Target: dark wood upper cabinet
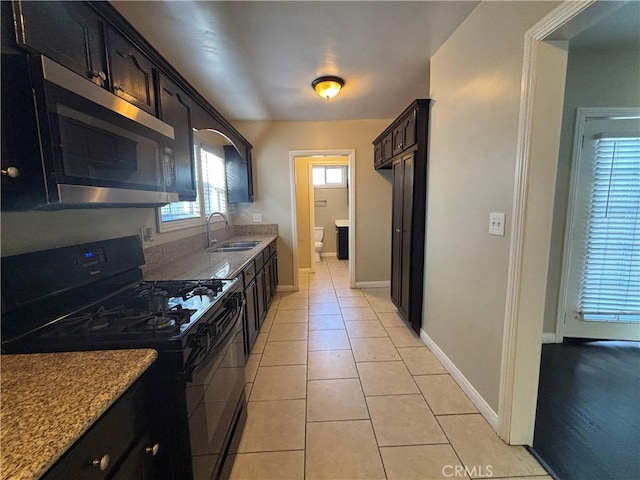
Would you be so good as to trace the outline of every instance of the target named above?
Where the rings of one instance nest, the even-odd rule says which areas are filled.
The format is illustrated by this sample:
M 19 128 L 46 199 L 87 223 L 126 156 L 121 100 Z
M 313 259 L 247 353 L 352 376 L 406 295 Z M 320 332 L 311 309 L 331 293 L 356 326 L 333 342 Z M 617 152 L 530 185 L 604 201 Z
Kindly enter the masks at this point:
M 416 141 L 416 110 L 410 110 L 405 112 L 373 142 L 374 146 L 374 167 L 377 169 L 382 168 L 389 169 L 392 164 L 391 160 L 396 156 L 406 151 L 415 145 Z
M 231 204 L 240 203 L 253 202 L 253 189 L 252 174 L 251 153 L 249 149 L 243 159 L 236 147 L 229 145 L 224 147 L 227 182 L 228 202 Z
M 159 74 L 160 118 L 168 124 L 174 127 L 174 138 L 173 151 L 175 168 L 176 190 L 181 201 L 192 201 L 196 199 L 194 148 L 193 131 L 191 117 L 191 101 L 187 94 L 163 74 Z
M 174 128 L 174 141 L 164 146 L 173 148 L 175 170 L 176 190 L 180 200 L 193 201 L 196 196 L 193 130 L 209 129 L 218 132 L 237 147 L 237 156 L 230 155 L 230 203 L 253 202 L 251 144 L 142 37 L 117 11 L 109 2 L 51 1 L 2 1 L 1 31 L 4 72 L 16 70 L 25 81 L 23 85 L 8 84 L 8 76 L 3 75 L 2 139 L 3 169 L 14 166 L 13 144 L 21 145 L 20 152 L 29 147 L 29 158 L 38 158 L 37 129 L 28 69 L 22 67 L 28 54 L 42 55 L 80 75 L 153 116 L 157 117 Z M 19 182 L 2 176 L 3 197 L 2 208 L 16 208 L 4 200 L 4 192 L 18 187 L 27 194 L 42 191 L 42 167 L 38 166 L 33 172 L 21 167 Z M 103 148 L 95 158 L 103 158 L 106 151 L 127 149 L 125 144 L 109 142 L 105 139 L 101 144 L 91 146 Z M 22 120 L 19 124 L 34 124 L 30 131 L 15 125 L 15 119 Z M 119 163 L 107 168 L 123 168 Z M 8 95 L 9 90 L 14 94 L 19 91 L 21 95 Z M 5 137 L 11 137 L 12 143 L 5 141 Z
M 112 92 L 119 97 L 155 116 L 157 112 L 156 107 L 154 78 L 154 64 L 132 43 L 113 29 L 107 28 L 107 37 L 110 79 Z
M 424 253 L 428 179 L 427 156 L 428 123 L 429 115 L 429 100 L 415 100 L 374 142 L 374 153 L 379 145 L 381 151 L 386 143 L 393 143 L 392 152 L 400 152 L 383 159 L 382 164 L 375 156 L 374 161 L 375 168 L 391 168 L 393 173 L 392 235 L 391 262 L 391 298 L 401 316 L 416 332 L 420 331 L 422 320 L 425 257 Z
M 13 3 L 16 26 L 16 40 L 19 45 L 46 56 L 84 77 L 101 86 L 106 87 L 107 75 L 103 23 L 102 18 L 89 6 L 80 2 L 45 1 L 41 2 L 24 1 Z

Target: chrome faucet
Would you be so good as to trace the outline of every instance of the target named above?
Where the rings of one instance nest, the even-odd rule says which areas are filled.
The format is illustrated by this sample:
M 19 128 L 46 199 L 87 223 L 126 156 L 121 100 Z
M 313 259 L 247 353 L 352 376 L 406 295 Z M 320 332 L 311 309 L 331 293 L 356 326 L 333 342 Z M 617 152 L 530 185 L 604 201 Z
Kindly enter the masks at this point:
M 225 223 L 225 231 L 228 232 L 229 230 L 229 224 L 227 218 L 223 213 L 219 212 L 212 212 L 206 219 L 206 248 L 210 248 L 213 244 L 218 243 L 214 235 L 212 240 L 210 229 L 210 224 L 212 216 L 218 215 L 222 217 Z

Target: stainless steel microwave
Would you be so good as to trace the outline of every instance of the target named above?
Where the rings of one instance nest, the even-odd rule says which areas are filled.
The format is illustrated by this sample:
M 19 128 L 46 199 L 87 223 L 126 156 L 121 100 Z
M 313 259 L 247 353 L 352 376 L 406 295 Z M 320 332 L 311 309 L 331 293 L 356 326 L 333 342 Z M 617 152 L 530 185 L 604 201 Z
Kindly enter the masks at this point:
M 31 193 L 11 200 L 19 209 L 21 203 L 28 207 L 51 207 L 55 208 L 103 206 L 156 206 L 177 201 L 173 152 L 174 128 L 159 119 L 114 95 L 46 57 L 30 56 L 23 72 L 28 74 L 32 105 L 24 105 L 33 108 L 32 122 L 27 122 L 27 133 L 14 129 L 13 138 L 4 138 L 3 145 L 13 142 L 25 142 L 25 136 L 32 130 L 33 141 L 38 143 L 39 159 L 33 158 L 34 149 L 14 148 L 8 150 L 19 153 L 15 157 L 20 181 L 31 184 L 22 189 Z M 15 118 L 25 117 L 14 100 Z M 41 178 L 36 178 L 38 167 L 41 171 Z M 8 82 L 3 77 L 3 90 Z M 19 76 L 20 66 L 14 69 Z M 3 194 L 3 204 L 8 197 Z M 3 124 L 3 136 L 7 132 Z M 3 170 L 6 162 L 3 154 Z M 22 170 L 29 177 L 25 179 Z

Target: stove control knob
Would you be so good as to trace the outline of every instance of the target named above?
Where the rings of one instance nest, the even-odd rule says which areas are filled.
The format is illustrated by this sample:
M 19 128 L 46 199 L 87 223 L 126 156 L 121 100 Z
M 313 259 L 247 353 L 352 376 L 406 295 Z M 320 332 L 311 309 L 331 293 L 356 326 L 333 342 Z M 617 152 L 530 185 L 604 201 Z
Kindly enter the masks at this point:
M 95 459 L 92 461 L 92 465 L 97 468 L 98 468 L 102 471 L 105 471 L 109 466 L 110 462 L 110 458 L 109 454 L 105 454 L 99 459 Z
M 160 444 L 156 443 L 152 446 L 148 446 L 144 449 L 146 453 L 151 455 L 152 456 L 156 456 L 158 453 L 159 449 L 159 445 Z

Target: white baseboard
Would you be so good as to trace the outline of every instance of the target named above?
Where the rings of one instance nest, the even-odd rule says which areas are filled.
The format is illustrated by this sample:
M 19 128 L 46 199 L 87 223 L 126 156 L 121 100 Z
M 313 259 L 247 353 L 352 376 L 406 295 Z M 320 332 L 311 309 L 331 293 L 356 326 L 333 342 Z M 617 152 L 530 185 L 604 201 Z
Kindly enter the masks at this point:
M 494 430 L 498 431 L 498 416 L 479 393 L 441 349 L 435 343 L 426 333 L 422 328 L 420 331 L 420 337 L 425 344 L 442 364 L 456 382 L 467 395 L 472 402 Z
M 366 282 L 356 282 L 355 287 L 356 288 L 385 288 L 390 287 L 390 281 L 368 281 Z
M 543 333 L 542 336 L 542 344 L 546 344 L 557 343 L 556 340 L 556 334 L 554 333 Z
M 337 252 L 321 252 L 321 257 L 337 257 Z
M 276 288 L 276 292 L 291 292 L 295 291 L 293 285 L 278 285 Z
M 310 268 L 299 268 L 299 273 L 309 273 L 313 270 Z

